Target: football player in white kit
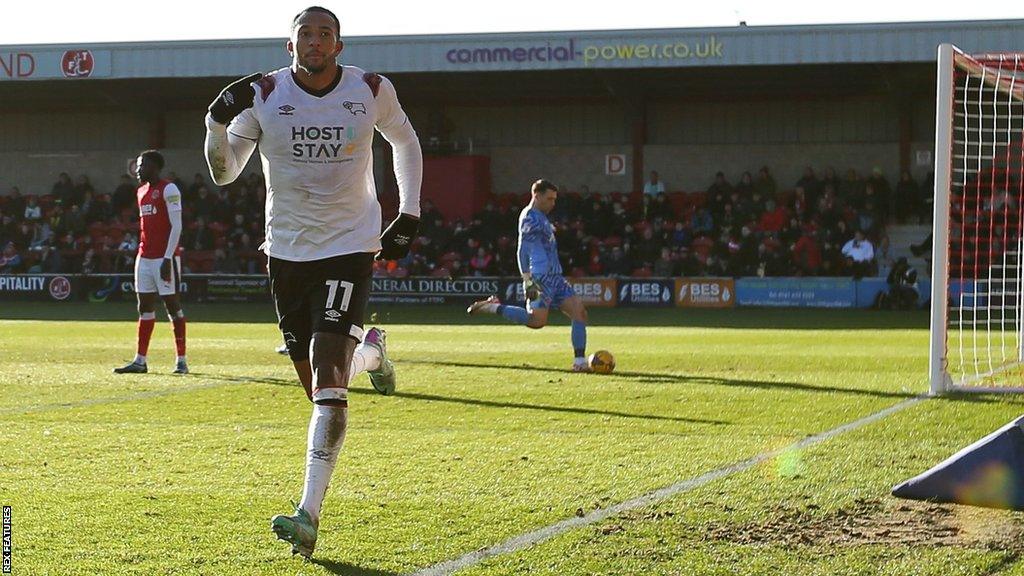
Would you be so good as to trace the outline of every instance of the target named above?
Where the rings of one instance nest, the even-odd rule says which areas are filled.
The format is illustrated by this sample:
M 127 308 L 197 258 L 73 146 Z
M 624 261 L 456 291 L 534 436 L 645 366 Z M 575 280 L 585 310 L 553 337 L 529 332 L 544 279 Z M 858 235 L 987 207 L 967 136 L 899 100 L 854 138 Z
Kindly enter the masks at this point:
M 365 370 L 377 391 L 387 394 L 394 390 L 394 369 L 387 357 L 384 330 L 363 328 L 374 259 L 404 258 L 418 230 L 422 154 L 418 138 L 399 102 L 393 85 L 384 77 L 335 62 L 343 49 L 337 16 L 323 7 L 309 7 L 294 17 L 287 49 L 292 58 L 291 66 L 264 75 L 256 73 L 228 85 L 210 106 L 206 121 L 206 157 L 213 178 L 220 186 L 235 181 L 258 144 L 267 186 L 265 252 L 281 331 L 300 380 L 313 407 L 308 431 L 304 491 L 293 515 L 276 515 L 270 524 L 277 537 L 292 544 L 292 552 L 311 557 L 316 543 L 322 502 L 345 437 L 347 421 L 347 386 L 352 377 Z M 381 235 L 381 211 L 374 187 L 372 153 L 374 128 L 391 143 L 400 198 L 399 215 Z

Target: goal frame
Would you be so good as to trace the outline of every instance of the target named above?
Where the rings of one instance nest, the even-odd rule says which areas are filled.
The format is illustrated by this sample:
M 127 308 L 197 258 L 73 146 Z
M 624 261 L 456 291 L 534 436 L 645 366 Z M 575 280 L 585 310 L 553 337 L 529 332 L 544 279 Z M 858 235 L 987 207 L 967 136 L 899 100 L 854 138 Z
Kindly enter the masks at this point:
M 950 226 L 952 171 L 954 135 L 955 70 L 959 68 L 970 75 L 984 78 L 985 84 L 996 89 L 1005 90 L 1018 100 L 1024 100 L 1024 83 L 1008 81 L 997 76 L 983 75 L 984 65 L 951 44 L 945 43 L 938 46 L 935 135 L 931 305 L 930 312 L 929 393 L 934 396 L 960 392 L 989 393 L 1024 393 L 1024 386 L 1015 387 L 969 385 L 971 378 L 955 383 L 949 371 L 947 349 L 949 327 L 948 322 Z M 1018 335 L 1017 364 L 1024 362 L 1024 308 L 1018 295 L 1017 327 Z M 997 59 L 1000 54 L 985 54 L 976 56 L 983 60 Z M 1011 364 L 995 370 L 985 376 L 992 376 L 1015 365 Z M 1024 293 L 1024 277 L 1018 283 L 1018 293 Z M 1017 247 L 1024 259 L 1024 244 Z M 1024 274 L 1024 262 L 1017 273 Z M 1024 230 L 1020 241 L 1024 243 Z

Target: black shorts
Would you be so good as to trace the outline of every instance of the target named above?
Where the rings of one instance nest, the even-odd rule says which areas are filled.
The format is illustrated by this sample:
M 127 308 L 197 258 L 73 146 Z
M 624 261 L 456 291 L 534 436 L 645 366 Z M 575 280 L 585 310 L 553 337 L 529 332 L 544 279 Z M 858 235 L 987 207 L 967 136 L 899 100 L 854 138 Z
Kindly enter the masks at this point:
M 358 341 L 362 341 L 364 318 L 372 280 L 373 253 L 354 253 L 315 261 L 295 262 L 270 257 L 268 267 L 272 293 L 282 333 L 291 359 L 297 361 L 308 359 L 312 335 L 317 332 L 325 332 L 348 335 Z

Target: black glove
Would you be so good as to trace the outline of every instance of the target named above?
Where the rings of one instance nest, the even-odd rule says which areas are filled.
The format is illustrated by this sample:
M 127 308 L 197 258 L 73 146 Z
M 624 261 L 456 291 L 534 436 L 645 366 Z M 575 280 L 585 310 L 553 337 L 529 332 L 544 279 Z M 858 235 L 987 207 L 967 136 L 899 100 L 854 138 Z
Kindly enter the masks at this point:
M 262 73 L 255 73 L 238 80 L 224 88 L 218 96 L 211 104 L 208 109 L 210 114 L 214 121 L 220 124 L 228 124 L 243 111 L 253 105 L 255 91 L 250 84 L 262 78 Z
M 387 227 L 381 237 L 382 250 L 376 255 L 376 260 L 395 260 L 403 258 L 408 254 L 411 244 L 417 235 L 419 224 L 419 218 L 402 213 Z
M 537 300 L 541 296 L 541 291 L 539 286 L 532 278 L 524 278 L 523 283 L 525 299 L 530 302 Z
M 171 259 L 165 258 L 162 261 L 160 269 L 160 275 L 161 279 L 165 282 L 170 282 L 172 273 L 172 264 Z

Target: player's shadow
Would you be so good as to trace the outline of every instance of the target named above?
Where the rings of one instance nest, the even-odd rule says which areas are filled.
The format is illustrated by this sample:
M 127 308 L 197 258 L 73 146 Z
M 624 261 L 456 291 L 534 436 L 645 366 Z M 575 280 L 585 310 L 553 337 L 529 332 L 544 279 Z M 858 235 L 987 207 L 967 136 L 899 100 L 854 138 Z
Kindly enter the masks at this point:
M 450 403 L 491 408 L 509 408 L 573 414 L 605 416 L 649 420 L 678 422 L 695 424 L 726 425 L 727 421 L 634 413 L 569 406 L 562 406 L 496 401 L 399 391 L 390 396 L 404 399 Z M 299 386 L 298 380 L 269 377 L 250 377 L 203 374 L 202 378 L 241 383 L 260 383 L 281 386 Z M 358 394 L 377 395 L 374 390 L 363 388 L 350 388 L 349 394 Z
M 309 562 L 317 565 L 328 571 L 329 573 L 344 576 L 397 576 L 400 573 L 388 571 L 362 567 L 345 562 L 326 559 L 312 558 Z
M 661 384 L 699 384 L 752 388 L 767 390 L 788 390 L 818 393 L 836 393 L 898 399 L 908 399 L 918 395 L 911 392 L 897 392 L 825 386 L 818 386 L 800 383 L 734 379 L 704 376 L 691 376 L 675 374 L 621 371 L 616 370 L 612 376 L 626 378 L 642 383 Z M 534 371 L 559 374 L 572 374 L 569 370 L 524 364 L 515 366 L 445 361 L 402 360 L 403 364 L 437 365 L 455 367 Z

